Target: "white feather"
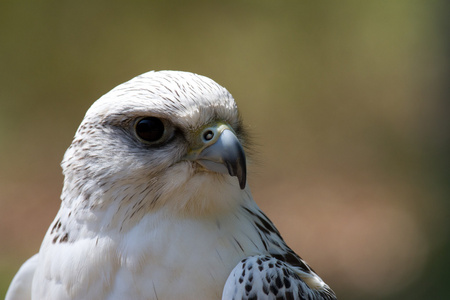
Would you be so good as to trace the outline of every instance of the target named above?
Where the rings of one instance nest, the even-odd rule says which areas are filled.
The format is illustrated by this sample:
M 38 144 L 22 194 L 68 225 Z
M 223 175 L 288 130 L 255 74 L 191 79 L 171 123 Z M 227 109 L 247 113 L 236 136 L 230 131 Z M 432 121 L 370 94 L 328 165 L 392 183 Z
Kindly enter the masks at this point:
M 6 295 L 5 300 L 24 300 L 31 299 L 31 292 L 32 282 L 35 271 L 38 264 L 38 254 L 36 254 L 28 259 L 21 267 L 18 272 L 13 279 L 8 290 Z
M 230 176 L 207 171 L 194 162 L 185 159 L 187 153 L 196 140 L 201 129 L 216 122 L 227 123 L 237 135 L 242 129 L 236 105 L 228 91 L 210 79 L 192 73 L 168 71 L 145 73 L 115 88 L 95 102 L 87 112 L 62 162 L 64 181 L 61 208 L 46 234 L 38 254 L 25 263 L 13 281 L 7 295 L 7 299 L 160 299 L 220 299 L 225 283 L 241 260 L 253 255 L 281 256 L 287 254 L 297 262 L 286 266 L 299 274 L 299 288 L 326 291 L 330 290 L 307 265 L 287 247 L 278 232 L 253 201 L 249 188 L 241 190 L 237 179 Z M 137 118 L 150 116 L 164 119 L 168 127 L 166 143 L 159 147 L 150 147 L 137 138 L 133 125 Z M 242 286 L 227 284 L 226 295 L 243 295 Z M 309 287 L 302 279 L 318 277 L 310 282 L 319 285 Z

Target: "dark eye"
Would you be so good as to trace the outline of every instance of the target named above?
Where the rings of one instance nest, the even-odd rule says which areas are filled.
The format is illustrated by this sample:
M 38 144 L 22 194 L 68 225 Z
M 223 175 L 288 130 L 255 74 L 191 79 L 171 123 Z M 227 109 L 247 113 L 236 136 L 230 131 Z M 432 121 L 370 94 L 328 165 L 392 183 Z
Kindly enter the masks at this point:
M 164 134 L 164 125 L 162 121 L 158 118 L 154 117 L 148 117 L 141 119 L 136 123 L 135 128 L 136 133 L 138 137 L 145 141 L 150 142 L 155 142 L 162 138 Z

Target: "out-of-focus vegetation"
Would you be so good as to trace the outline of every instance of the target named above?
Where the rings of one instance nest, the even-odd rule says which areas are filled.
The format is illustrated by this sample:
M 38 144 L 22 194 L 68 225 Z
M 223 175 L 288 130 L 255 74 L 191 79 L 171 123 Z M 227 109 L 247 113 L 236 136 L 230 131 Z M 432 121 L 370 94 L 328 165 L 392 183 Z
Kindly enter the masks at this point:
M 6 1 L 0 3 L 0 298 L 21 264 L 38 249 L 46 230 L 58 209 L 62 179 L 59 162 L 86 110 L 94 100 L 118 84 L 151 69 L 168 69 L 192 71 L 212 78 L 229 89 L 234 96 L 256 143 L 255 163 L 251 166 L 250 182 L 256 200 L 278 227 L 289 244 L 309 262 L 342 299 L 448 299 L 448 270 L 450 266 L 449 223 L 449 152 L 448 58 L 449 52 L 448 4 L 444 1 L 130 1 Z

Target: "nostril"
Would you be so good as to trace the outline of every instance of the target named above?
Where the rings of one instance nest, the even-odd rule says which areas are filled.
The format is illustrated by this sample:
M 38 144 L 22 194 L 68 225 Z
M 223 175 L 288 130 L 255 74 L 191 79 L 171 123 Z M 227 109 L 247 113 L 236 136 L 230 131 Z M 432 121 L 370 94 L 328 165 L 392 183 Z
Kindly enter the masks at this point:
M 212 130 L 208 130 L 204 132 L 203 135 L 204 140 L 208 141 L 212 139 L 213 139 L 214 135 L 214 132 Z

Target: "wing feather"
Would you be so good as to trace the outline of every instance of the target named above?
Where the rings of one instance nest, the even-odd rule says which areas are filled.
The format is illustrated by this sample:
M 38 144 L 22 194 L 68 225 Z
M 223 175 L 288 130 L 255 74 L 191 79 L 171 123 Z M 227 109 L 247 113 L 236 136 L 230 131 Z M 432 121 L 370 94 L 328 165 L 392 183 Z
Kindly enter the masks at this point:
M 28 259 L 21 267 L 13 279 L 8 290 L 6 294 L 5 300 L 24 300 L 31 299 L 32 280 L 38 263 L 38 254 L 36 254 Z
M 229 276 L 227 280 L 223 291 L 222 300 L 234 300 L 241 299 L 246 300 L 255 299 L 304 300 L 332 300 L 337 298 L 332 290 L 324 283 L 322 287 L 315 287 L 311 288 L 302 277 L 306 274 L 301 274 L 296 269 L 291 267 L 286 263 L 278 259 L 268 255 L 255 255 L 242 260 L 238 263 Z

